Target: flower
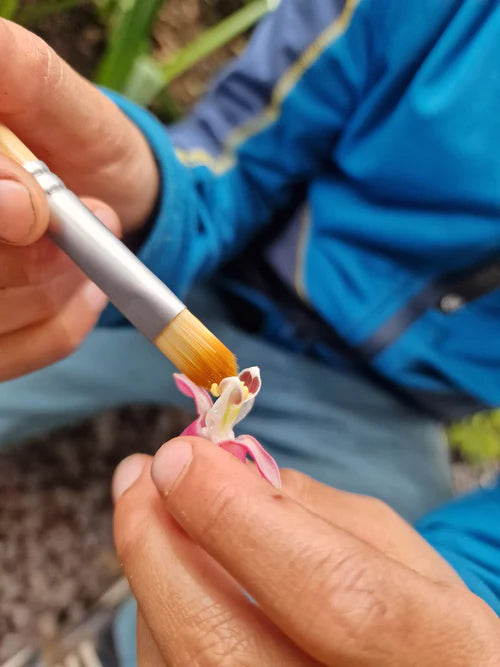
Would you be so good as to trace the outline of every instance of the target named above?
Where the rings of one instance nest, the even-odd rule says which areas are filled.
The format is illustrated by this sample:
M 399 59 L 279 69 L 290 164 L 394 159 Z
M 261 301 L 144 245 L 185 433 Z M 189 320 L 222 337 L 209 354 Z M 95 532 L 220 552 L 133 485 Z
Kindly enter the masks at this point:
M 192 435 L 206 438 L 232 454 L 246 464 L 247 454 L 252 457 L 261 475 L 276 487 L 281 488 L 279 468 L 274 460 L 256 439 L 249 435 L 235 436 L 233 428 L 248 415 L 261 388 L 260 372 L 258 367 L 252 367 L 242 371 L 238 376 L 224 378 L 219 385 L 213 385 L 211 392 L 218 398 L 215 402 L 207 391 L 197 385 L 184 375 L 174 374 L 176 384 L 180 392 L 194 400 L 198 418 L 180 435 Z

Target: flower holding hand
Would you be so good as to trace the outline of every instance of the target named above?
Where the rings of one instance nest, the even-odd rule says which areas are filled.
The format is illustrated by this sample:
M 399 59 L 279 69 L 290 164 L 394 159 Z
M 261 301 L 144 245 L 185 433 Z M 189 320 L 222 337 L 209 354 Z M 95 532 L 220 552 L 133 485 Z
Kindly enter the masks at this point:
M 248 450 L 265 476 L 274 480 L 275 471 L 261 448 L 247 447 L 249 440 L 233 437 L 232 427 L 251 406 L 252 381 L 244 375 L 245 388 L 233 380 L 221 386 L 221 396 L 216 403 L 180 378 L 176 380 L 184 391 L 195 398 L 199 417 L 182 436 L 163 446 L 154 458 L 138 455 L 126 459 L 118 468 L 112 485 L 115 502 L 115 540 L 119 556 L 138 603 L 137 651 L 139 667 L 202 665 L 209 667 L 289 667 L 327 665 L 338 667 L 479 667 L 495 667 L 500 653 L 500 626 L 494 611 L 469 591 L 449 565 L 405 522 L 380 501 L 332 489 L 294 471 L 282 471 L 282 490 L 275 489 L 250 466 L 240 464 Z

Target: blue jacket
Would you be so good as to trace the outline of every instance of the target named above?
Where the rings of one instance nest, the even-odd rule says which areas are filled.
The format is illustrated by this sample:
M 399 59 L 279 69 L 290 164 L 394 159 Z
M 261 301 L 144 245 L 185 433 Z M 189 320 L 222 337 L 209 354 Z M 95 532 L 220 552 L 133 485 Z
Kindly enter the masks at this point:
M 164 183 L 157 218 L 140 257 L 179 294 L 232 258 L 231 285 L 238 294 L 254 303 L 262 314 L 263 334 L 282 344 L 302 349 L 301 330 L 264 276 L 279 277 L 288 300 L 292 298 L 352 350 L 379 375 L 422 403 L 435 405 L 443 416 L 460 414 L 482 406 L 500 406 L 500 295 L 497 263 L 500 251 L 500 5 L 497 0 L 283 0 L 279 8 L 261 23 L 245 53 L 222 74 L 204 100 L 187 119 L 167 132 L 150 114 L 125 101 L 117 101 L 145 132 L 159 163 Z M 421 530 L 459 570 L 469 585 L 499 611 L 500 583 L 500 491 L 500 487 L 441 511 L 421 524 Z M 334 364 L 336 357 L 324 340 L 309 341 L 307 350 Z M 251 260 L 239 253 L 251 243 Z M 260 273 L 256 277 L 247 267 L 253 265 Z

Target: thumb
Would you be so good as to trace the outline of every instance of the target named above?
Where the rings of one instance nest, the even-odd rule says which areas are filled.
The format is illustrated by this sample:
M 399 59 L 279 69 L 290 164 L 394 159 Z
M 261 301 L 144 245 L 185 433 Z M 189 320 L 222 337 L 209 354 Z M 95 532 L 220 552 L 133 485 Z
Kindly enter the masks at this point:
M 23 168 L 5 156 L 0 155 L 0 242 L 12 245 L 30 245 L 39 239 L 46 231 L 49 219 L 49 212 L 46 197 L 36 180 Z

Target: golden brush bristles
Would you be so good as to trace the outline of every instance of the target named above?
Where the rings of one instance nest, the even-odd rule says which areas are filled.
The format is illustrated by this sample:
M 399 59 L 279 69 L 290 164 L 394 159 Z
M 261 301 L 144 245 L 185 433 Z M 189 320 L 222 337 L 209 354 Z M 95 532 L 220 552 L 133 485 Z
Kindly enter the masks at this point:
M 236 359 L 232 352 L 193 315 L 189 310 L 185 309 L 177 315 L 153 342 L 168 359 L 183 373 L 198 385 L 210 390 L 214 384 L 219 384 L 226 377 L 238 375 Z

